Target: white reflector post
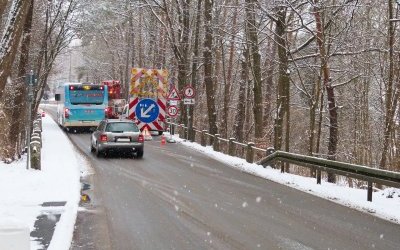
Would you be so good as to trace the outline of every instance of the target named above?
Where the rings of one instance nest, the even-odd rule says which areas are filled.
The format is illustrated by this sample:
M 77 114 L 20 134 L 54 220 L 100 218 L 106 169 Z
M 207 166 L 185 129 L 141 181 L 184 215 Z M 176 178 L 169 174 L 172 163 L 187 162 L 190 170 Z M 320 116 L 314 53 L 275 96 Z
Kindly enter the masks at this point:
M 17 221 L 11 220 L 5 221 L 0 221 L 0 249 L 24 250 L 30 250 L 30 231 L 28 226 L 21 223 Z

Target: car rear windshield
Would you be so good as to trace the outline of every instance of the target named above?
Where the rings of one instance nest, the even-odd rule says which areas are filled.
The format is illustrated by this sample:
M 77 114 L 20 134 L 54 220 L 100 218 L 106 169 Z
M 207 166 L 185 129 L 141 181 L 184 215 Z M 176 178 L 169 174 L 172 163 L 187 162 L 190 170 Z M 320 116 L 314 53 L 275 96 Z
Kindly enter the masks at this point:
M 106 131 L 107 132 L 139 132 L 139 130 L 137 126 L 133 123 L 127 122 L 118 122 L 114 123 L 111 123 L 107 124 Z

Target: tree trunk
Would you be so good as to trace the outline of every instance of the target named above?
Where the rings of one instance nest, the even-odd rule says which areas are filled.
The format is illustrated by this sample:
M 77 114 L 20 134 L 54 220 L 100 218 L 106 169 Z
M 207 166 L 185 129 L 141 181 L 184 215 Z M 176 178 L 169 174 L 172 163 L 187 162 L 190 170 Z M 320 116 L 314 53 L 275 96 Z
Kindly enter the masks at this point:
M 254 103 L 253 110 L 254 116 L 255 138 L 261 139 L 263 136 L 263 118 L 262 93 L 261 70 L 261 56 L 259 50 L 257 29 L 256 18 L 256 10 L 257 0 L 246 0 L 246 31 L 248 39 L 250 43 L 251 59 L 251 67 L 253 78 L 254 85 L 253 89 L 254 95 Z
M 178 38 L 179 42 L 179 53 L 176 57 L 178 65 L 178 89 L 182 89 L 188 84 L 187 79 L 188 72 L 189 68 L 188 63 L 189 41 L 190 23 L 190 15 L 189 10 L 190 2 L 189 0 L 181 1 L 182 5 L 182 12 L 180 12 L 178 17 L 179 21 L 179 28 L 178 32 L 179 36 Z M 181 110 L 180 123 L 188 125 L 188 114 L 191 113 L 187 110 L 191 107 L 188 107 L 182 103 L 180 107 Z M 186 130 L 182 135 L 185 138 L 187 138 Z
M 29 7 L 30 1 L 18 0 L 14 0 L 11 6 L 10 11 L 3 35 L 0 41 L 0 99 L 2 98 L 6 84 L 7 80 L 11 75 L 12 68 L 22 35 L 24 25 Z
M 204 23 L 205 30 L 204 49 L 203 53 L 204 61 L 204 84 L 205 82 L 207 100 L 208 116 L 209 130 L 211 134 L 217 134 L 216 118 L 215 99 L 213 76 L 213 65 L 212 48 L 213 40 L 212 13 L 214 1 L 212 0 L 206 0 L 204 6 L 204 15 L 205 25 Z
M 319 123 L 318 132 L 316 130 L 316 118 L 317 110 L 319 103 L 321 92 L 321 73 L 313 77 L 314 83 L 312 92 L 312 96 L 310 97 L 309 104 L 309 114 L 310 118 L 309 123 L 309 140 L 308 155 L 313 157 L 313 153 L 316 152 L 317 148 L 319 148 L 318 143 L 315 141 L 319 141 L 319 140 L 320 131 L 321 127 Z M 316 177 L 316 169 L 311 167 L 310 172 L 311 177 Z
M 277 94 L 277 110 L 274 127 L 274 146 L 276 150 L 282 150 L 283 132 L 283 122 L 287 111 L 289 100 L 289 87 L 290 81 L 288 73 L 288 64 L 287 43 L 285 38 L 286 16 L 286 10 L 282 7 L 277 13 L 278 17 L 278 21 L 276 22 L 275 35 L 275 40 L 277 44 L 278 48 L 279 66 L 278 87 Z
M 7 139 L 7 143 L 10 147 L 8 151 L 8 158 L 15 156 L 20 156 L 19 148 L 13 146 L 13 143 L 17 142 L 20 136 L 23 131 L 26 114 L 26 85 L 24 81 L 25 76 L 28 71 L 27 67 L 29 59 L 29 52 L 31 37 L 32 23 L 34 0 L 29 0 L 30 3 L 26 21 L 24 25 L 23 33 L 23 37 L 21 45 L 21 50 L 18 68 L 18 76 L 15 84 L 13 89 L 13 100 L 14 107 L 8 111 L 11 111 L 8 116 L 10 119 L 12 128 L 8 134 Z
M 199 42 L 201 14 L 201 10 L 202 0 L 198 0 L 197 3 L 196 24 L 195 32 L 194 37 L 193 59 L 192 62 L 192 76 L 191 80 L 192 84 L 192 86 L 196 91 L 198 84 L 198 71 L 197 69 L 199 61 Z M 194 121 L 194 108 L 191 108 L 189 114 L 189 122 L 193 127 Z M 190 131 L 189 136 L 189 140 L 193 141 L 195 135 L 194 131 Z
M 383 147 L 380 160 L 379 167 L 382 169 L 388 169 L 387 164 L 387 160 L 391 134 L 393 126 L 393 116 L 395 112 L 395 108 L 392 104 L 393 100 L 393 90 L 394 68 L 394 55 L 395 29 L 394 22 L 389 21 L 388 30 L 388 36 L 389 58 L 389 64 L 388 81 L 386 85 L 385 102 L 385 110 L 386 108 L 385 119 L 383 141 Z M 388 10 L 389 20 L 393 19 L 393 0 L 388 0 Z
M 328 156 L 328 160 L 335 160 L 336 158 L 337 147 L 338 137 L 338 118 L 336 102 L 335 94 L 334 89 L 331 84 L 330 73 L 325 45 L 324 27 L 320 12 L 322 12 L 318 6 L 318 0 L 315 0 L 314 11 L 314 15 L 316 22 L 317 42 L 319 49 L 323 74 L 323 79 L 324 85 L 326 89 L 327 94 L 329 119 L 330 123 L 329 128 Z M 336 176 L 333 174 L 328 172 L 328 182 L 336 182 Z
M 138 63 L 137 67 L 141 68 L 147 66 L 145 65 L 144 64 L 144 53 L 143 36 L 142 32 L 143 22 L 143 14 L 141 10 L 139 13 L 139 29 L 137 33 L 135 34 L 139 33 L 138 36 Z
M 263 119 L 263 126 L 266 131 L 270 130 L 269 129 L 270 124 L 271 120 L 271 112 L 273 100 L 272 101 L 272 96 L 274 83 L 273 78 L 274 80 L 275 58 L 277 47 L 276 42 L 272 41 L 268 44 L 268 57 L 266 65 L 267 71 L 266 69 L 265 86 L 264 103 L 265 103 Z M 273 22 L 271 22 L 271 26 L 270 29 L 272 30 L 273 26 Z M 271 142 L 271 138 L 269 138 L 269 143 Z
M 248 65 L 248 56 L 249 52 L 247 46 L 244 45 L 243 50 L 243 57 L 240 58 L 241 62 L 241 66 L 239 93 L 239 100 L 237 103 L 237 112 L 236 114 L 234 128 L 233 127 L 234 133 L 234 137 L 237 141 L 242 142 L 244 137 L 243 135 L 244 121 L 245 123 L 246 102 L 244 101 L 239 101 L 241 100 L 245 100 L 246 98 L 246 90 L 248 79 L 248 70 L 249 72 Z
M 9 0 L 0 0 L 0 21 L 2 21 L 1 18 L 2 17 L 7 5 L 8 1 Z
M 237 9 L 238 5 L 238 0 L 236 0 L 234 4 L 235 7 L 232 19 L 232 23 L 230 43 L 229 52 L 229 57 L 227 70 L 226 77 L 226 82 L 224 88 L 224 97 L 223 116 L 223 120 L 222 124 L 223 130 L 222 136 L 225 138 L 228 138 L 228 129 L 229 111 L 229 107 L 231 96 L 232 77 L 233 67 L 233 62 L 235 51 L 235 43 L 237 24 L 237 17 L 238 13 Z

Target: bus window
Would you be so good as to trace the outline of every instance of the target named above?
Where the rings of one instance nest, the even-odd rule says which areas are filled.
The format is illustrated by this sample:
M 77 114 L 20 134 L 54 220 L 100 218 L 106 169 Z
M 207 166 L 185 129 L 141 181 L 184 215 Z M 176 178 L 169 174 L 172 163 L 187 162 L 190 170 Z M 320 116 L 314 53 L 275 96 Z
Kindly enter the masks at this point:
M 98 105 L 103 104 L 104 100 L 104 90 L 99 88 L 95 88 L 87 86 L 71 86 L 70 89 L 69 93 L 69 97 L 71 104 L 75 105 L 80 104 L 96 104 Z

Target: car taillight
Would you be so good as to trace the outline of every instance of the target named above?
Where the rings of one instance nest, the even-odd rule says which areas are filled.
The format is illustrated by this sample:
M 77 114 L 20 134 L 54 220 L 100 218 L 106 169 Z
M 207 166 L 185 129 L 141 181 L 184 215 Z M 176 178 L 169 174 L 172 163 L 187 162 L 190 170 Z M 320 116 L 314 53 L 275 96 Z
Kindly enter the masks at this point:
M 67 120 L 69 118 L 70 114 L 70 110 L 67 108 L 65 108 L 64 111 L 64 116 Z
M 138 142 L 141 143 L 145 142 L 144 141 L 144 137 L 141 133 L 138 138 Z
M 105 142 L 107 141 L 107 135 L 104 134 L 100 136 L 100 141 Z

